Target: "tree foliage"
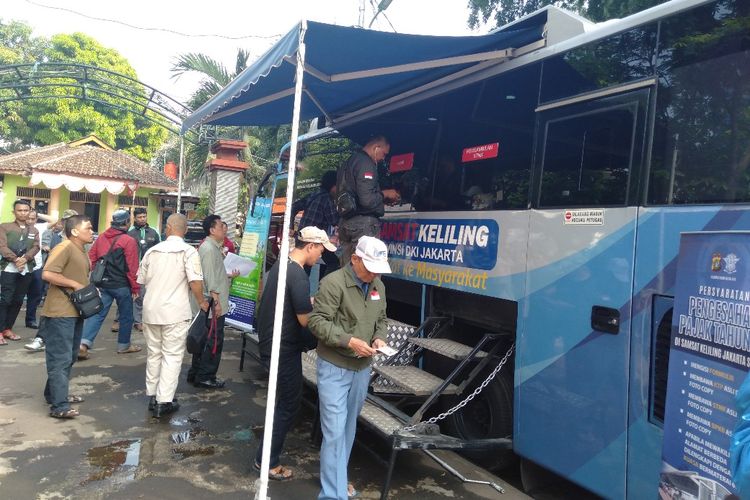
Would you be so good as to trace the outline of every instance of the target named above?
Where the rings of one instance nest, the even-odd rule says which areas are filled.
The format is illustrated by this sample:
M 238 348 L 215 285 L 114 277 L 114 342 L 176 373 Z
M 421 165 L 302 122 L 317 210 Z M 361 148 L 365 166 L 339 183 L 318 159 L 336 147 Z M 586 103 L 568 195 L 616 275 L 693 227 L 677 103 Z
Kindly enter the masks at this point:
M 0 128 L 0 133 L 5 142 L 15 144 L 20 148 L 75 140 L 93 133 L 113 147 L 148 162 L 169 133 L 162 127 L 146 118 L 159 121 L 149 110 L 146 116 L 133 113 L 124 108 L 133 108 L 126 100 L 130 91 L 146 96 L 145 89 L 128 78 L 113 75 L 105 82 L 97 82 L 97 89 L 83 89 L 80 81 L 72 77 L 46 77 L 41 80 L 42 86 L 31 86 L 20 89 L 23 100 L 0 103 L 0 113 L 10 117 Z M 32 36 L 30 26 L 13 21 L 9 23 L 0 22 L 0 61 L 1 65 L 41 62 L 50 63 L 70 63 L 88 65 L 111 71 L 137 80 L 137 74 L 128 61 L 115 50 L 104 47 L 94 39 L 81 33 L 55 35 L 49 39 Z M 10 91 L 5 89 L 3 97 L 7 97 Z
M 487 23 L 490 28 L 500 27 L 550 4 L 582 15 L 591 21 L 598 22 L 626 16 L 664 2 L 665 0 L 469 0 L 469 11 L 468 26 L 474 30 Z

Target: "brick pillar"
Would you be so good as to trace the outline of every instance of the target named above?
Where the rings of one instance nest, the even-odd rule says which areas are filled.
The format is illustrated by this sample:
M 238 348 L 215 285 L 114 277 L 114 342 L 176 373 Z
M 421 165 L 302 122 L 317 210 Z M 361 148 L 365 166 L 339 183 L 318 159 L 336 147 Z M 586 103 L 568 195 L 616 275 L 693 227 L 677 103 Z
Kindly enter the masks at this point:
M 244 170 L 249 167 L 247 163 L 239 160 L 239 152 L 246 147 L 246 143 L 242 141 L 230 140 L 218 140 L 211 148 L 211 152 L 217 156 L 206 164 L 209 171 L 210 186 L 209 213 L 218 215 L 228 224 L 229 230 L 228 235 L 231 239 L 234 235 L 240 184 L 243 178 Z

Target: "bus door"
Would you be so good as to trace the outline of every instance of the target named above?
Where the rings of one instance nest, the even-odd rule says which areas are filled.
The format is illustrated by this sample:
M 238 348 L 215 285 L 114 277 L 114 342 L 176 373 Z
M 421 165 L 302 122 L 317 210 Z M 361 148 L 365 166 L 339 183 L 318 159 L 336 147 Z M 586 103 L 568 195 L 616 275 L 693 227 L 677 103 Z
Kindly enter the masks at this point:
M 645 89 L 562 105 L 539 107 L 537 118 L 537 140 L 532 198 L 535 204 L 530 217 L 526 282 L 527 295 L 520 313 L 521 324 L 516 363 L 516 409 L 515 448 L 521 455 L 605 497 L 624 498 L 625 490 L 630 314 L 637 215 L 637 180 L 643 159 L 645 123 L 650 89 Z

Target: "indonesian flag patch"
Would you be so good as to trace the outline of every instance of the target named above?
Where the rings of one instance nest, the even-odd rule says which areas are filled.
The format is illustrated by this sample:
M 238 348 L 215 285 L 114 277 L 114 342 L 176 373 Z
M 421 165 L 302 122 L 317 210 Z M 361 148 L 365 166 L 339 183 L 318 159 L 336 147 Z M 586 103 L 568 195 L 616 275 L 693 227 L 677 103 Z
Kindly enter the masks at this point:
M 380 296 L 377 290 L 373 290 L 370 294 L 371 300 L 375 301 L 380 300 Z
M 374 179 L 373 178 L 373 172 L 364 172 L 364 178 L 370 180 Z

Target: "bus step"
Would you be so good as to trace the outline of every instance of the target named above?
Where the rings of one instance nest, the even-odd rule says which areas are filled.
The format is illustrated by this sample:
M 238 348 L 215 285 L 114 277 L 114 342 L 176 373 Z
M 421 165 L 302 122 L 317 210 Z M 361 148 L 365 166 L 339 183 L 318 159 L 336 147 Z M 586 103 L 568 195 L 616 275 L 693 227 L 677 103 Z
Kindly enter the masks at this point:
M 378 432 L 385 436 L 391 436 L 397 431 L 406 425 L 403 421 L 399 419 L 385 409 L 375 404 L 367 399 L 358 418 Z
M 381 376 L 399 386 L 407 390 L 409 394 L 420 396 L 428 396 L 435 392 L 443 384 L 443 380 L 414 366 L 373 366 L 373 370 Z M 459 388 L 453 384 L 449 384 L 442 392 L 444 394 L 457 394 Z
M 409 337 L 408 341 L 429 351 L 434 352 L 454 360 L 462 360 L 468 358 L 473 348 L 464 344 L 444 338 L 433 338 Z M 487 356 L 487 352 L 479 351 L 475 354 L 475 358 L 483 358 Z

